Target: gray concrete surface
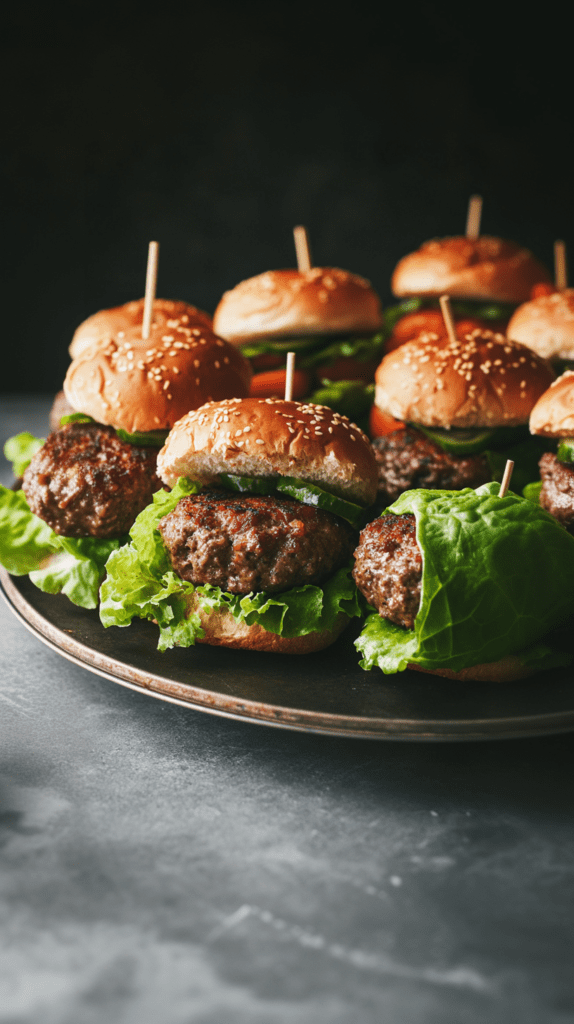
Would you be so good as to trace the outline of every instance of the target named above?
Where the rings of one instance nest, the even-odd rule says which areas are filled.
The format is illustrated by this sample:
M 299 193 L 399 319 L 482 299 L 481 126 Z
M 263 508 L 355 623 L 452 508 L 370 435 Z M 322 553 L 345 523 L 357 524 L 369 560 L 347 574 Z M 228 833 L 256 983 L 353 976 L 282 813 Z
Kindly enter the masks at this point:
M 574 739 L 570 736 L 484 744 L 422 745 L 348 741 L 286 732 L 220 719 L 169 705 L 124 689 L 71 664 L 33 638 L 0 601 L 0 1021 L 4 1024 L 419 1024 L 501 1023 L 564 1024 L 574 1020 L 572 965 L 574 865 L 573 824 Z M 41 430 L 46 402 L 2 401 L 2 437 L 17 429 Z

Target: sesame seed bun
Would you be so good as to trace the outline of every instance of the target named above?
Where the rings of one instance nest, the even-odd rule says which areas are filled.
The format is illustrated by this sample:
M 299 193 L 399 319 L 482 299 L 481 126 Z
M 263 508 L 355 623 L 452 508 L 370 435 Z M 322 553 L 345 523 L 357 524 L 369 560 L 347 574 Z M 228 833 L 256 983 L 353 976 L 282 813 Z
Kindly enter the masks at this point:
M 191 595 L 187 600 L 187 614 L 198 613 L 205 636 L 196 642 L 216 646 L 223 646 L 234 649 L 263 651 L 267 653 L 305 655 L 324 649 L 335 641 L 350 620 L 344 613 L 339 613 L 332 628 L 294 637 L 281 636 L 268 631 L 258 624 L 237 623 L 230 611 L 222 609 L 208 610 L 199 606 L 195 595 Z
M 207 404 L 187 414 L 175 425 L 158 456 L 158 473 L 167 486 L 173 486 L 179 477 L 186 476 L 205 484 L 217 483 L 220 473 L 254 477 L 288 476 L 304 479 L 340 497 L 364 505 L 373 504 L 377 490 L 377 466 L 367 437 L 345 417 L 324 406 L 277 399 L 239 398 Z
M 187 412 L 211 400 L 248 394 L 251 377 L 251 367 L 238 350 L 204 327 L 189 326 L 185 316 L 181 319 L 170 319 L 168 327 L 154 323 L 148 341 L 142 341 L 140 326 L 127 328 L 105 344 L 96 344 L 83 351 L 70 365 L 64 384 L 65 395 L 72 408 L 93 417 L 97 422 L 123 429 L 131 433 L 170 429 Z
M 69 348 L 70 357 L 74 359 L 94 343 L 105 343 L 117 336 L 119 331 L 124 331 L 132 327 L 142 327 L 143 321 L 144 299 L 138 299 L 116 307 L 96 312 L 80 324 L 76 330 Z M 212 322 L 208 314 L 182 301 L 154 299 L 152 323 L 159 328 L 168 327 L 170 320 L 188 317 L 188 321 L 183 321 L 189 326 L 203 326 L 212 330 Z
M 534 434 L 552 437 L 574 437 L 574 371 L 568 370 L 551 384 L 539 399 L 533 409 L 530 418 L 530 431 Z
M 574 360 L 574 289 L 567 289 L 561 292 L 543 296 L 523 304 L 514 313 L 507 327 L 508 336 L 523 344 L 543 357 L 552 360 Z
M 380 300 L 366 279 L 340 269 L 316 267 L 305 273 L 294 269 L 270 271 L 244 281 L 224 294 L 214 314 L 214 330 L 235 345 L 241 345 L 268 337 L 303 337 L 317 335 L 372 333 L 380 329 L 382 320 Z
M 485 300 L 516 304 L 524 302 L 529 298 L 532 286 L 537 283 L 551 281 L 548 272 L 529 251 L 512 242 L 488 236 L 481 236 L 474 241 L 465 237 L 449 237 L 425 242 L 419 249 L 400 260 L 393 274 L 391 285 L 393 293 L 398 297 L 419 296 L 438 297 L 445 293 L 456 299 Z
M 385 357 L 375 373 L 375 404 L 382 411 L 401 421 L 441 428 L 463 428 L 513 426 L 527 423 L 533 406 L 555 378 L 551 367 L 535 353 L 497 333 L 475 330 L 453 344 L 447 337 L 431 333 L 421 334 L 418 339 L 406 343 Z

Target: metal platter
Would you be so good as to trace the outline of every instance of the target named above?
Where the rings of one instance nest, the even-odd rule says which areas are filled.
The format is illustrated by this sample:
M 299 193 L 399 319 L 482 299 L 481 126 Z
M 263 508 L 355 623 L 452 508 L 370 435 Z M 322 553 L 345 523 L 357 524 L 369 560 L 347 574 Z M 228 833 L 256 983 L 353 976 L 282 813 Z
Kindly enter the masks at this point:
M 77 608 L 64 597 L 47 595 L 35 588 L 26 577 L 11 577 L 0 569 L 1 591 L 11 610 L 38 639 L 71 661 L 117 683 L 166 701 L 214 714 L 291 729 L 358 738 L 416 740 L 422 741 L 477 740 L 531 736 L 574 730 L 574 669 L 556 669 L 513 684 L 460 683 L 409 671 L 389 677 L 375 671 L 366 673 L 359 667 L 352 628 L 326 651 L 303 657 L 232 651 L 203 645 L 161 653 L 157 651 L 157 629 L 150 623 L 137 621 L 128 628 L 102 628 L 97 612 Z

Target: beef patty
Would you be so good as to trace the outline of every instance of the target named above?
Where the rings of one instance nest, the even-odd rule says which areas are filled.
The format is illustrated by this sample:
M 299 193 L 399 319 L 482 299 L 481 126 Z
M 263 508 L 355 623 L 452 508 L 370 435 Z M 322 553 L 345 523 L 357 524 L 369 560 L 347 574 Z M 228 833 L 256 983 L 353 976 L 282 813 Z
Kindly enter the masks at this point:
M 357 536 L 348 524 L 330 513 L 288 498 L 247 495 L 231 495 L 227 492 L 205 491 L 181 499 L 175 509 L 160 521 L 159 529 L 169 554 L 174 571 L 182 578 L 196 585 L 211 584 L 236 595 L 259 591 L 276 592 L 302 585 L 320 583 L 350 559 Z
M 422 570 L 422 555 L 416 539 L 416 527 L 415 516 L 410 513 L 399 515 L 387 513 L 368 524 L 361 533 L 359 545 L 354 553 L 355 563 L 353 578 L 358 588 L 370 604 L 375 607 L 381 616 L 400 626 L 412 629 L 420 605 Z
M 572 532 L 574 531 L 574 467 L 561 463 L 554 454 L 547 452 L 542 457 L 539 463 L 540 473 L 543 485 L 540 495 L 540 505 L 548 511 L 563 525 Z
M 484 454 L 465 456 L 455 456 L 448 453 L 419 430 L 406 426 L 371 441 L 379 473 L 378 504 L 385 506 L 391 504 L 406 490 L 417 488 L 432 489 L 461 489 L 467 487 L 475 488 L 492 479 L 487 458 Z
M 75 537 L 117 538 L 128 532 L 136 517 L 151 501 L 153 493 L 163 486 L 156 474 L 157 448 L 138 447 L 120 440 L 112 427 L 95 424 L 76 423 L 68 425 L 50 434 L 44 445 L 34 456 L 24 474 L 23 489 L 30 509 L 59 535 Z

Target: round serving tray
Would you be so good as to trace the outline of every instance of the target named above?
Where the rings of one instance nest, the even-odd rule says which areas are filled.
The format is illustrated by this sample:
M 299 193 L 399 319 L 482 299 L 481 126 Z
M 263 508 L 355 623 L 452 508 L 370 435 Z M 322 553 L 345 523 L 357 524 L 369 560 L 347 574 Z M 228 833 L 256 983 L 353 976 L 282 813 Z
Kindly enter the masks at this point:
M 77 608 L 66 597 L 43 594 L 25 577 L 12 577 L 0 569 L 0 587 L 11 610 L 38 639 L 71 661 L 117 683 L 166 701 L 214 714 L 291 729 L 358 738 L 420 740 L 481 740 L 539 735 L 574 730 L 574 668 L 556 669 L 513 684 L 460 683 L 409 671 L 388 677 L 377 671 L 366 673 L 359 666 L 352 628 L 326 651 L 306 656 L 281 656 L 251 652 L 240 652 L 203 645 L 161 653 L 156 650 L 158 631 L 152 623 L 136 621 L 126 629 L 103 629 L 96 612 Z

